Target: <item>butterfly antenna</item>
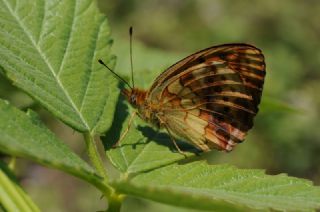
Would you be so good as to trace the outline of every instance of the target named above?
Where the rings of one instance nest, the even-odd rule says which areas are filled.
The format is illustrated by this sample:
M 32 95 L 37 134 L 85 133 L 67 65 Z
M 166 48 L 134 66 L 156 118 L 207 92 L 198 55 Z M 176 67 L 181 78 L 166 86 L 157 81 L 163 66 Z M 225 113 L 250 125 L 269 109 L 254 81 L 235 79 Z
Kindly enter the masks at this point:
M 121 77 L 110 68 L 100 59 L 99 58 L 98 62 L 107 68 L 110 72 L 114 74 L 114 76 L 115 76 L 121 81 L 127 85 L 132 91 L 133 87 L 129 86 L 131 85 Z
M 130 55 L 131 71 L 132 86 L 133 88 L 135 87 L 134 84 L 133 69 L 133 64 L 132 49 L 132 39 L 133 31 L 133 27 L 131 26 L 129 30 L 130 42 Z

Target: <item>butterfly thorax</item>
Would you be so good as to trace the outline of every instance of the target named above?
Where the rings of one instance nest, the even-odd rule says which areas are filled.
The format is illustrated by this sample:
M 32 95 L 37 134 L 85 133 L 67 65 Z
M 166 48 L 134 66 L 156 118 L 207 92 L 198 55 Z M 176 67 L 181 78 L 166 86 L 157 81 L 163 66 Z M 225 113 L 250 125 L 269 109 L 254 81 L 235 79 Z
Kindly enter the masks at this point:
M 149 102 L 147 100 L 147 93 L 149 93 L 145 90 L 134 88 L 132 89 L 126 89 L 122 90 L 122 94 L 126 97 L 127 101 L 135 108 L 137 109 L 138 113 L 139 116 L 144 120 L 154 125 L 159 127 L 160 123 L 160 121 L 158 117 L 158 115 L 162 113 L 160 108 L 155 107 L 155 105 L 153 105 Z

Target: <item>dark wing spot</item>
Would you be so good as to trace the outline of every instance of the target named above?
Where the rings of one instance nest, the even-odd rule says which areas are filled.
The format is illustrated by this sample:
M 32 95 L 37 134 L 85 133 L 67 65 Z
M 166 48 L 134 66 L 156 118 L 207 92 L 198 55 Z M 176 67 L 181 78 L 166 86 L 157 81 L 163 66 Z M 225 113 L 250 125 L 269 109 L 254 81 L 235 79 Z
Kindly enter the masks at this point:
M 224 138 L 227 142 L 230 138 L 230 134 L 224 130 L 220 129 L 217 130 L 217 134 L 218 134 L 224 137 Z
M 180 77 L 180 82 L 183 86 L 194 79 L 194 78 L 193 74 L 189 73 L 187 74 L 185 74 Z
M 198 60 L 199 63 L 204 63 L 206 61 L 204 57 L 199 57 Z
M 230 107 L 226 107 L 226 105 L 223 109 L 224 112 L 226 113 L 230 112 Z
M 210 67 L 210 71 L 214 73 L 218 72 L 217 71 L 217 70 L 216 66 L 212 65 Z
M 214 87 L 214 91 L 217 92 L 221 92 L 222 90 L 223 89 L 219 86 L 215 86 L 217 87 Z
M 229 98 L 225 96 L 221 99 L 223 99 L 223 101 L 228 101 L 229 99 Z
M 226 80 L 226 76 L 222 75 L 223 76 L 220 76 L 221 81 L 225 81 Z
M 212 77 L 205 77 L 204 80 L 205 83 L 210 84 L 215 82 L 215 77 L 214 76 Z

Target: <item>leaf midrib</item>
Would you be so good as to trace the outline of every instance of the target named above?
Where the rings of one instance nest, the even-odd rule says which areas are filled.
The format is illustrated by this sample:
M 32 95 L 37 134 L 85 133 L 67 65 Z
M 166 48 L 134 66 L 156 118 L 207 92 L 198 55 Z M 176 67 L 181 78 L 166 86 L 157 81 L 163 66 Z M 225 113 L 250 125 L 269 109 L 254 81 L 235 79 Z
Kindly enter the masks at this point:
M 30 33 L 27 29 L 25 25 L 20 21 L 19 16 L 16 15 L 6 0 L 3 1 L 11 14 L 16 20 L 17 22 L 21 27 L 31 42 L 34 47 L 34 48 L 38 53 L 49 69 L 56 81 L 58 85 L 66 97 L 69 102 L 71 106 L 78 115 L 81 120 L 83 125 L 85 125 L 85 126 L 88 131 L 90 128 L 88 124 L 75 104 L 71 97 L 67 91 L 64 87 L 58 76 L 54 71 L 53 68 L 49 62 L 46 57 L 38 47 L 37 44 Z M 65 57 L 65 53 L 60 67 L 61 69 L 63 62 L 63 61 Z M 75 19 L 75 10 L 74 8 L 74 13 L 72 18 Z M 74 21 L 72 21 L 72 24 L 71 29 L 72 29 L 74 25 Z M 70 39 L 70 35 L 68 38 L 68 43 L 69 45 Z M 59 74 L 60 70 L 59 70 L 58 74 Z M 76 6 L 73 7 L 76 8 Z M 68 45 L 67 46 L 68 49 Z
M 186 187 L 170 185 L 171 186 L 160 186 L 154 185 L 148 188 L 159 189 L 164 189 L 172 192 L 173 191 L 179 193 L 181 192 L 185 194 L 192 194 L 190 195 L 197 194 L 202 195 L 202 197 L 214 198 L 212 196 L 212 191 L 216 194 L 221 194 L 216 196 L 221 197 L 220 195 L 224 195 L 226 197 L 239 197 L 238 198 L 246 200 L 253 197 L 260 199 L 263 198 L 267 198 L 270 200 L 268 201 L 273 201 L 277 198 L 285 199 L 294 201 L 295 200 L 301 200 L 302 196 L 279 196 L 275 194 L 255 194 L 236 191 L 229 191 L 217 189 L 210 189 L 194 188 L 190 187 L 186 188 Z M 303 198 L 302 202 L 303 201 L 308 200 L 310 203 L 310 198 Z M 213 199 L 220 200 L 226 200 L 223 198 L 215 198 Z M 136 186 L 141 188 L 138 184 Z M 312 202 L 316 203 L 318 202 L 316 202 L 312 200 Z M 142 188 L 144 187 L 143 185 Z M 247 196 L 245 197 L 242 196 Z

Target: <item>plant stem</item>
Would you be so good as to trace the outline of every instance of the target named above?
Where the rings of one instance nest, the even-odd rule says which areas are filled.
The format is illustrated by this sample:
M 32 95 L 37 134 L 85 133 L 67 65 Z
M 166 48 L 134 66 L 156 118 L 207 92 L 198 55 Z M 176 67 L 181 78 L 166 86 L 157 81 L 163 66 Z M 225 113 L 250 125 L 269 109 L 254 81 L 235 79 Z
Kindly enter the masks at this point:
M 103 191 L 102 191 L 107 198 L 108 198 L 114 193 L 114 189 L 108 185 L 108 182 L 109 180 L 107 172 L 105 168 L 102 160 L 98 151 L 95 140 L 93 135 L 89 133 L 85 133 L 84 136 L 86 143 L 88 155 L 92 164 L 95 168 L 100 176 L 104 178 L 103 181 L 107 188 L 107 190 Z
M 93 136 L 89 133 L 85 133 L 84 136 L 86 142 L 88 154 L 91 161 L 91 162 L 96 169 L 99 175 L 103 177 L 104 177 L 106 184 L 108 181 L 108 175 L 105 168 L 97 148 L 96 143 Z
M 120 195 L 115 193 L 113 195 L 112 194 L 108 200 L 108 206 L 109 204 L 107 212 L 120 212 L 122 202 L 124 198 L 124 195 Z
M 89 133 L 85 133 L 84 136 L 86 142 L 87 150 L 90 159 L 92 164 L 95 168 L 97 170 L 98 174 L 104 178 L 102 183 L 106 186 L 106 190 L 101 190 L 106 198 L 107 198 L 109 206 L 107 211 L 110 212 L 119 212 L 121 207 L 122 202 L 124 198 L 124 195 L 118 194 L 115 191 L 108 183 L 109 179 L 107 172 L 105 168 L 102 160 L 97 148 L 95 140 L 93 135 Z

